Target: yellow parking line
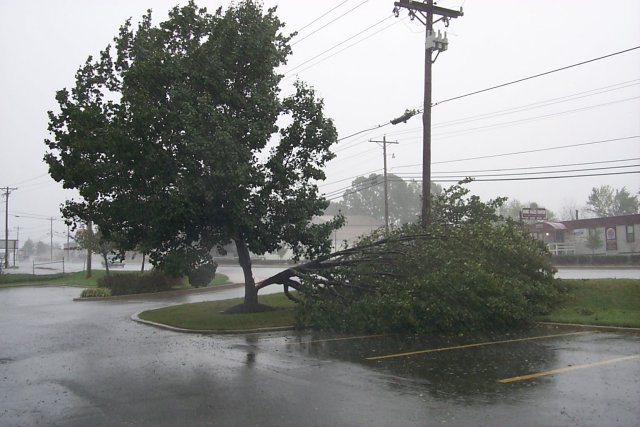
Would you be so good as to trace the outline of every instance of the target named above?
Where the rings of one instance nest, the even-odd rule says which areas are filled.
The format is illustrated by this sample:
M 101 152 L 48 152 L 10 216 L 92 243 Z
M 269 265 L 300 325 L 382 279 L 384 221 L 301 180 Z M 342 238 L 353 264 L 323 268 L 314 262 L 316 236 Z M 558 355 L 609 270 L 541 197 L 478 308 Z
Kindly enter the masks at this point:
M 561 368 L 547 371 L 520 376 L 498 380 L 501 383 L 508 383 L 533 379 L 545 376 L 548 376 L 580 369 L 584 369 L 598 366 L 620 362 L 629 360 L 640 359 L 640 355 L 629 356 L 606 360 L 598 362 Z
M 395 358 L 411 356 L 436 352 L 448 351 L 452 350 L 465 349 L 486 346 L 510 343 L 528 341 L 575 335 L 594 333 L 591 331 L 582 331 L 578 332 L 575 332 L 540 336 L 506 340 L 486 342 L 463 345 L 439 348 L 422 350 L 403 353 L 392 354 L 388 355 L 368 357 L 366 360 L 378 360 Z
M 324 342 L 352 340 L 363 339 L 378 337 L 382 337 L 386 335 L 382 334 L 377 335 L 369 335 L 361 336 L 345 337 L 331 338 L 325 339 L 313 340 L 300 342 L 299 344 L 307 344 Z

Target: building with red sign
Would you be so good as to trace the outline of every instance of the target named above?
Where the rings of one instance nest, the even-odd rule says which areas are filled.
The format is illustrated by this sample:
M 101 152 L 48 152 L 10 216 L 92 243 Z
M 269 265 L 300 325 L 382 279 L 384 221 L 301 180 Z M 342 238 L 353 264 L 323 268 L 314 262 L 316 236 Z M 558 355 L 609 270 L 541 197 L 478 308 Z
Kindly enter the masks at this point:
M 640 253 L 640 214 L 634 214 L 614 217 L 585 219 L 557 222 L 542 221 L 527 225 L 530 233 L 540 240 L 546 243 L 553 255 L 574 254 L 578 255 L 587 254 L 604 255 Z

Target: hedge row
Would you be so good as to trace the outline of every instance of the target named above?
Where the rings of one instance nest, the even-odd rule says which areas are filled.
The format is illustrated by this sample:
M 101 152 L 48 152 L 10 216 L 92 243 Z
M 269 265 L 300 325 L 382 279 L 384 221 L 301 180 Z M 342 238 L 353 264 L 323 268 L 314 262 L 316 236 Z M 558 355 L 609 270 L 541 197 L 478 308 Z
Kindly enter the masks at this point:
M 106 276 L 98 279 L 97 284 L 99 288 L 106 288 L 110 290 L 112 295 L 122 295 L 146 293 L 151 293 L 169 290 L 172 288 L 181 284 L 181 278 L 177 278 L 158 271 L 151 271 L 153 272 L 141 274 L 137 273 L 121 274 Z

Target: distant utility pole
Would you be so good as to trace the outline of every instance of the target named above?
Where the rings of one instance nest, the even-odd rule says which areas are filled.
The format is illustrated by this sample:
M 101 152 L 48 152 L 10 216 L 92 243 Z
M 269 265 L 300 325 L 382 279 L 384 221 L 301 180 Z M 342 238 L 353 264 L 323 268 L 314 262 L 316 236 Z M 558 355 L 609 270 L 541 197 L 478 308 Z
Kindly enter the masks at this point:
M 50 220 L 50 260 L 53 261 L 53 217 L 51 217 Z
M 8 269 L 9 267 L 9 255 L 8 234 L 8 214 L 9 200 L 9 196 L 11 192 L 17 190 L 17 188 L 4 187 L 5 205 L 5 268 Z
M 422 183 L 422 223 L 424 227 L 430 222 L 431 200 L 430 190 L 431 184 L 431 117 L 432 95 L 432 64 L 441 52 L 447 50 L 448 44 L 446 33 L 442 36 L 439 30 L 437 34 L 433 31 L 433 23 L 441 21 L 448 27 L 450 18 L 457 18 L 463 15 L 462 9 L 458 11 L 447 9 L 434 5 L 433 0 L 422 2 L 410 0 L 402 0 L 394 2 L 394 13 L 397 18 L 401 7 L 409 10 L 409 14 L 412 20 L 416 18 L 426 26 L 425 49 L 425 55 L 423 125 L 423 160 Z M 438 52 L 435 59 L 431 59 L 434 50 Z M 433 21 L 434 14 L 441 17 Z
M 385 229 L 388 234 L 389 231 L 389 220 L 388 197 L 388 188 L 387 169 L 387 165 L 386 144 L 398 144 L 398 141 L 390 142 L 386 141 L 386 134 L 381 141 L 370 140 L 370 142 L 374 142 L 377 143 L 382 144 L 383 148 L 384 168 L 384 198 L 385 220 Z

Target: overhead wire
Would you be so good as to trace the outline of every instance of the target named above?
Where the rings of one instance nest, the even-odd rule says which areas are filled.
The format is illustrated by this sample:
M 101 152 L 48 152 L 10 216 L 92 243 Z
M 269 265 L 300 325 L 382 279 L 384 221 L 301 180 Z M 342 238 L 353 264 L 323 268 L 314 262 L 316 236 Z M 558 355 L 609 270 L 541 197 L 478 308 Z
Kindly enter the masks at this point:
M 622 50 L 598 57 L 576 63 L 563 67 L 558 68 L 519 79 L 496 85 L 449 98 L 443 100 L 438 102 L 432 103 L 432 107 L 451 101 L 460 99 L 493 90 L 518 83 L 533 79 L 561 71 L 573 68 L 608 58 L 625 53 L 640 49 L 640 46 L 636 46 L 631 48 Z M 343 140 L 375 128 L 375 126 L 366 130 L 353 133 L 340 139 L 339 141 Z M 422 108 L 418 107 L 417 110 L 417 114 L 422 113 Z M 387 123 L 383 125 L 377 125 L 380 127 L 387 125 L 391 123 Z
M 301 38 L 296 40 L 295 42 L 291 43 L 291 47 L 301 42 L 332 24 L 360 7 L 370 0 L 365 0 L 360 3 L 322 26 L 312 32 Z M 348 1 L 347 0 L 335 7 L 318 18 L 311 23 L 315 22 L 325 16 L 329 13 Z M 309 24 L 302 28 L 307 27 L 312 24 Z
M 456 136 L 476 133 L 481 131 L 506 127 L 542 120 L 554 118 L 562 116 L 614 105 L 626 102 L 634 101 L 640 99 L 640 95 L 636 96 L 593 105 L 546 114 L 501 122 L 468 128 L 431 133 L 433 138 L 437 137 L 441 139 Z M 420 132 L 420 130 L 413 130 L 408 134 Z M 392 135 L 399 135 L 394 133 Z
M 523 123 L 551 118 L 562 115 L 580 112 L 624 102 L 632 101 L 640 98 L 640 96 L 637 96 L 569 110 L 561 111 L 544 115 L 530 117 L 504 122 L 496 123 L 470 128 L 442 132 L 433 134 L 434 137 L 441 137 L 445 136 L 472 133 L 483 130 L 515 125 Z M 496 117 L 502 115 L 510 114 L 512 109 L 507 109 L 496 112 L 443 122 L 434 124 L 433 129 L 449 126 L 453 126 L 467 122 L 475 121 L 487 118 Z M 338 153 L 349 149 L 368 141 L 364 139 L 362 140 L 357 140 L 334 149 L 334 153 Z M 386 136 L 396 136 L 422 132 L 422 128 L 412 128 L 408 130 L 387 132 Z M 629 87 L 635 85 L 640 84 L 640 79 L 632 81 L 637 83 L 624 82 L 611 86 L 627 85 L 613 89 L 609 89 L 595 93 L 595 95 Z M 530 106 L 534 104 L 527 105 L 513 108 L 514 112 L 524 111 L 524 107 L 530 107 L 526 109 L 539 108 Z M 546 103 L 542 106 L 552 105 L 551 100 L 545 100 L 537 104 Z M 604 88 L 602 88 L 592 90 L 578 93 L 577 96 L 589 92 L 597 91 Z M 557 101 L 552 104 L 560 103 L 566 101 Z M 552 99 L 557 100 L 566 97 L 561 97 Z M 340 162 L 345 158 L 339 158 Z M 591 96 L 591 94 L 581 96 Z M 569 98 L 574 95 L 568 95 Z
M 460 95 L 445 99 L 441 101 L 433 103 L 432 106 L 436 106 L 448 102 L 470 96 L 493 90 L 529 80 L 580 66 L 608 58 L 625 53 L 640 49 L 640 46 L 636 46 L 631 48 L 622 50 L 598 57 L 576 63 L 526 77 L 493 86 L 483 89 Z
M 640 157 L 635 157 L 631 158 L 608 160 L 603 160 L 592 162 L 566 163 L 553 165 L 531 166 L 512 168 L 484 169 L 445 171 L 434 171 L 433 173 L 437 175 L 448 174 L 461 175 L 475 173 L 498 172 L 519 171 L 524 170 L 547 169 L 578 166 L 596 165 L 600 165 L 608 163 L 615 163 L 630 162 L 640 160 Z M 335 181 L 328 182 L 327 185 L 331 185 L 350 180 L 363 176 L 369 175 L 373 173 L 379 172 L 383 169 L 377 169 L 372 171 L 362 173 L 358 175 L 349 178 L 345 178 Z M 397 166 L 389 169 L 390 174 L 398 176 L 409 175 L 416 175 L 411 173 L 395 172 L 395 169 L 410 167 L 420 166 L 422 165 L 411 165 L 409 166 Z
M 362 34 L 388 20 L 392 17 L 388 16 L 355 34 L 349 37 L 327 49 L 305 61 L 283 72 L 283 75 L 291 77 L 292 72 L 298 69 L 327 53 L 337 48 L 350 41 L 354 38 Z M 359 43 L 391 26 L 395 24 L 396 22 L 377 32 L 372 34 L 367 37 L 356 42 L 326 58 L 322 59 L 325 60 Z M 312 67 L 308 67 L 306 68 L 300 71 L 300 72 L 305 70 Z M 317 65 L 316 62 L 313 66 Z M 319 61 L 319 63 L 323 61 Z
M 611 142 L 623 141 L 640 138 L 640 134 L 631 136 L 601 140 L 582 143 L 572 144 L 560 146 L 550 147 L 513 152 L 490 155 L 471 157 L 467 158 L 432 162 L 432 164 L 439 164 L 452 163 L 471 160 L 475 160 L 508 156 L 533 153 L 546 151 L 550 151 L 569 148 L 601 144 Z
M 440 172 L 434 171 L 433 174 L 452 173 L 458 174 L 469 173 L 498 172 L 506 171 L 527 170 L 542 169 L 564 167 L 580 166 L 600 164 L 611 163 L 616 163 L 640 160 L 640 156 L 635 158 L 633 158 L 610 160 L 596 161 L 590 162 L 586 162 L 563 164 L 555 165 L 533 166 L 514 168 L 485 169 L 481 170 L 473 170 L 451 171 L 442 171 Z M 394 168 L 390 169 L 393 170 Z
M 550 147 L 522 151 L 481 156 L 471 158 L 455 159 L 437 162 L 433 162 L 433 164 L 442 164 L 489 158 L 501 157 L 562 149 L 601 144 L 611 142 L 625 141 L 631 139 L 640 138 L 640 135 L 616 138 Z M 578 166 L 611 163 L 616 163 L 628 161 L 640 160 L 640 158 L 631 158 L 629 159 L 619 159 L 556 165 L 538 166 L 534 166 L 522 168 L 516 168 L 494 169 L 474 171 L 456 171 L 461 174 L 470 173 L 523 170 Z M 351 187 L 345 187 L 325 193 L 325 197 L 328 196 L 327 200 L 336 200 L 330 196 L 343 193 Z M 366 174 L 362 174 L 332 182 L 323 183 L 324 187 L 332 185 L 372 173 L 368 171 Z M 466 176 L 460 175 L 460 179 L 451 180 L 446 177 L 435 178 L 431 179 L 438 182 L 457 182 Z M 604 174 L 597 174 L 593 176 L 616 175 L 630 173 L 638 173 L 634 171 Z M 421 164 L 395 166 L 391 170 L 420 166 Z M 606 168 L 594 168 L 593 170 L 615 169 L 620 167 L 613 166 Z M 546 173 L 568 173 L 571 171 L 546 171 Z M 393 172 L 395 176 L 410 175 L 409 173 L 404 173 Z M 488 179 L 478 179 L 475 181 L 488 181 Z M 621 167 L 634 167 L 638 165 L 620 166 Z M 572 177 L 580 177 L 588 175 L 578 175 Z M 445 174 L 450 172 L 433 172 Z M 525 175 L 524 173 L 520 173 L 515 175 Z M 538 176 L 534 179 L 541 179 Z M 508 176 L 507 174 L 501 175 Z
M 632 86 L 640 85 L 640 79 L 636 79 L 619 83 L 572 94 L 528 104 L 512 107 L 505 109 L 441 122 L 432 124 L 432 129 L 436 129 L 444 127 L 455 126 L 466 123 L 493 118 L 525 111 L 549 106 L 572 101 L 579 99 L 611 92 L 631 87 Z M 409 129 L 389 133 L 386 135 L 397 135 L 408 134 L 422 131 L 422 126 Z
M 492 177 L 524 176 L 541 175 L 545 174 L 566 173 L 596 171 L 618 169 L 637 167 L 640 167 L 640 164 L 634 164 L 630 165 L 626 165 L 591 168 L 569 169 L 554 171 L 523 172 L 511 173 L 489 174 L 475 175 L 471 176 L 475 178 Z M 412 177 L 421 177 L 421 173 L 405 173 L 403 174 L 394 174 L 397 175 L 406 175 Z M 466 177 L 457 172 L 454 176 L 459 176 L 462 178 Z M 454 174 L 447 172 L 439 172 L 443 174 Z
M 324 17 L 340 7 L 352 0 L 344 0 L 336 6 L 332 8 L 318 17 L 312 20 L 312 21 L 298 29 L 297 31 L 300 32 L 312 25 Z
M 502 177 L 494 178 L 482 178 L 484 177 L 473 178 L 473 182 L 495 182 L 518 181 L 544 180 L 565 179 L 576 178 L 593 177 L 610 176 L 632 174 L 639 174 L 640 170 L 633 171 L 601 173 L 584 174 L 570 175 L 555 175 L 528 177 L 514 177 L 506 178 Z M 374 182 L 368 185 L 362 185 L 355 188 L 348 187 L 328 193 L 324 196 L 326 200 L 331 201 L 339 199 L 344 197 L 346 191 L 359 192 L 383 184 L 383 182 Z M 458 182 L 468 177 L 462 176 L 460 177 L 432 177 L 432 182 L 439 183 L 453 183 Z M 393 182 L 403 180 L 401 179 L 388 179 L 389 182 Z

